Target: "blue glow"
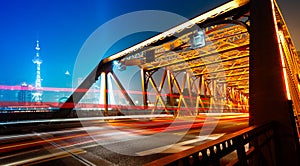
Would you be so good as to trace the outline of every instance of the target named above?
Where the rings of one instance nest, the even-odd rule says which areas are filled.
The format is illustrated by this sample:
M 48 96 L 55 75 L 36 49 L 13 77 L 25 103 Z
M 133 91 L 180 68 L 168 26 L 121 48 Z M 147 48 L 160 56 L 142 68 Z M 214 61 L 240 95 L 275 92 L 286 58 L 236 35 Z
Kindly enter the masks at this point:
M 139 10 L 163 10 L 173 12 L 191 18 L 208 9 L 225 2 L 225 0 L 214 0 L 209 2 L 202 0 L 183 3 L 179 0 L 171 1 L 172 0 L 162 1 L 129 1 L 115 0 L 107 1 L 91 0 L 87 1 L 81 0 L 45 0 L 41 1 L 35 0 L 2 0 L 0 7 L 1 22 L 0 31 L 1 38 L 0 53 L 1 57 L 0 66 L 0 71 L 7 71 L 1 73 L 0 81 L 0 85 L 20 85 L 23 81 L 33 85 L 35 80 L 35 66 L 31 61 L 35 55 L 36 40 L 39 40 L 41 49 L 39 54 L 43 62 L 41 69 L 42 85 L 48 87 L 66 87 L 65 71 L 68 70 L 72 76 L 73 67 L 78 53 L 81 47 L 92 32 L 100 26 L 111 19 L 120 15 Z M 114 48 L 116 52 L 135 44 L 128 42 L 121 43 Z M 144 38 L 139 39 L 144 41 Z
M 115 60 L 114 62 L 113 60 L 113 64 L 116 66 L 120 65 L 119 64 L 119 62 Z

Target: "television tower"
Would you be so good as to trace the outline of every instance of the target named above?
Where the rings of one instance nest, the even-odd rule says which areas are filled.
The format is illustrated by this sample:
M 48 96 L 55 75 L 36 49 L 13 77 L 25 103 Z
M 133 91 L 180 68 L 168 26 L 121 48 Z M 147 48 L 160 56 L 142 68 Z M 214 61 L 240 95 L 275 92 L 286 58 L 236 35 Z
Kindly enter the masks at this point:
M 32 97 L 32 101 L 35 102 L 40 103 L 42 100 L 42 91 L 41 80 L 40 67 L 42 63 L 42 61 L 39 55 L 40 48 L 39 46 L 39 42 L 37 39 L 36 44 L 36 48 L 35 46 L 36 54 L 36 55 L 32 61 L 35 65 L 36 63 L 36 74 L 35 87 L 35 91 L 31 94 L 33 95 Z

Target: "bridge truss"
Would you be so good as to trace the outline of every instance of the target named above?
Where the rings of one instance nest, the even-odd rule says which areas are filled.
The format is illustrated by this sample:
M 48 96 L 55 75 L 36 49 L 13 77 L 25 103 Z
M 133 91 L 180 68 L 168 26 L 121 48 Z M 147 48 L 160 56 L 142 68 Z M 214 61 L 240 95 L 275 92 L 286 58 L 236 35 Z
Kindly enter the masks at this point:
M 97 103 L 105 115 L 109 115 L 110 110 L 117 110 L 122 113 L 127 110 L 134 110 L 151 114 L 164 113 L 171 114 L 175 116 L 194 115 L 204 112 L 249 112 L 249 60 L 250 34 L 249 29 L 251 25 L 249 0 L 234 0 L 220 6 L 156 36 L 102 60 L 99 64 L 77 89 L 90 89 L 94 83 L 98 80 L 100 88 L 96 93 L 101 93 Z M 300 109 L 299 86 L 300 77 L 299 62 L 296 50 L 292 42 L 289 32 L 277 5 L 275 5 L 275 9 L 279 40 L 281 45 L 282 59 L 282 67 L 287 90 L 287 97 L 293 101 L 296 115 Z M 73 94 L 62 107 L 61 112 L 69 113 L 80 101 L 86 95 L 86 91 L 75 90 Z M 131 68 L 135 68 L 135 73 L 139 73 L 139 78 L 134 77 L 136 89 L 126 87 L 122 76 L 132 72 Z M 136 99 L 138 95 L 140 100 Z

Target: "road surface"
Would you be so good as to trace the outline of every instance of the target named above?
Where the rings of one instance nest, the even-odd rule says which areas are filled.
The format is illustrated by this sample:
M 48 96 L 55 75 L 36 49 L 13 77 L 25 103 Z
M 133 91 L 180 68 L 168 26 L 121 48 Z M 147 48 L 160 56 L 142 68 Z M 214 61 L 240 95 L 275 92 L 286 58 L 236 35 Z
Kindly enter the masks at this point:
M 53 132 L 49 127 L 49 131 L 35 131 L 33 126 L 28 133 L 4 135 L 0 135 L 0 161 L 1 165 L 49 165 L 53 166 L 66 165 L 78 166 L 83 165 L 99 165 L 103 166 L 108 165 L 141 165 L 170 154 L 191 148 L 207 141 L 219 138 L 225 134 L 239 130 L 248 126 L 248 114 L 204 114 L 196 117 L 182 117 L 174 119 L 168 118 L 156 118 L 152 119 L 146 118 L 126 118 L 114 120 L 90 120 L 82 121 L 82 127 L 72 127 L 57 129 Z

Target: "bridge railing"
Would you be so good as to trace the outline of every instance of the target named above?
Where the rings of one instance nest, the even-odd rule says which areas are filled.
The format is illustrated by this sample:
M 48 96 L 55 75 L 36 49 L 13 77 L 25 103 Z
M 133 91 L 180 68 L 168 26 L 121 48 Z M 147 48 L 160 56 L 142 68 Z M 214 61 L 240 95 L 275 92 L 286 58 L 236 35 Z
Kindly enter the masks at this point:
M 271 122 L 261 126 L 252 126 L 244 129 L 224 136 L 216 140 L 210 141 L 200 145 L 187 150 L 164 157 L 146 164 L 146 166 L 159 165 L 225 165 L 257 165 L 258 158 L 262 160 L 262 151 L 267 151 L 270 156 L 263 156 L 264 160 L 270 160 L 268 161 L 263 161 L 268 165 L 275 165 L 275 152 L 274 148 L 275 142 L 275 123 Z

